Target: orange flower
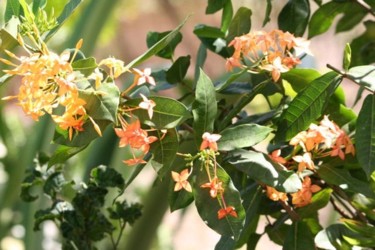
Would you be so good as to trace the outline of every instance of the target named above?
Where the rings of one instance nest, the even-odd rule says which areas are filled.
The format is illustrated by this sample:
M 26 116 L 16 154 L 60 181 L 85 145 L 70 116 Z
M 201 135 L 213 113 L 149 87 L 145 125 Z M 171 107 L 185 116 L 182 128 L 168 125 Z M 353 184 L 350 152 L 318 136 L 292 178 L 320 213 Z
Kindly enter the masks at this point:
M 217 143 L 216 143 L 221 137 L 221 135 L 217 134 L 211 134 L 207 132 L 205 132 L 202 136 L 203 141 L 202 142 L 200 146 L 200 150 L 205 150 L 203 149 L 209 148 L 214 151 L 217 151 L 218 149 Z
M 307 205 L 311 203 L 312 194 L 317 192 L 321 190 L 322 189 L 318 186 L 313 184 L 312 186 L 311 184 L 311 180 L 309 177 L 305 177 L 305 178 L 302 184 L 302 189 L 296 193 L 291 194 L 292 196 L 292 203 L 297 207 L 302 207 Z
M 283 65 L 280 57 L 276 57 L 270 64 L 268 64 L 261 66 L 260 67 L 260 68 L 271 72 L 272 78 L 274 82 L 277 82 L 280 77 L 281 73 L 283 73 L 289 71 L 289 69 L 287 66 Z
M 295 161 L 299 163 L 298 166 L 298 172 L 301 172 L 306 169 L 314 170 L 315 168 L 314 162 L 313 162 L 311 157 L 311 153 L 309 153 L 307 152 L 302 155 L 304 156 L 298 155 L 294 156 L 293 159 Z
M 285 159 L 279 155 L 281 155 L 281 151 L 282 150 L 278 149 L 276 150 L 275 150 L 269 155 L 272 160 L 278 163 L 283 164 L 287 163 L 286 159 Z
M 131 166 L 137 165 L 139 164 L 143 164 L 148 163 L 142 159 L 144 158 L 130 158 L 132 159 L 124 160 L 123 162 L 128 165 Z
M 218 193 L 220 194 L 220 193 L 224 192 L 224 190 L 222 186 L 222 182 L 216 177 L 215 177 L 210 181 L 212 182 L 205 183 L 200 186 L 202 188 L 209 188 L 210 190 L 210 196 L 213 198 L 217 197 Z
M 140 94 L 143 100 L 138 106 L 143 109 L 147 110 L 148 112 L 149 118 L 152 119 L 153 113 L 153 109 L 156 105 L 154 101 L 153 100 L 149 100 L 147 97 L 142 94 Z
M 135 75 L 134 79 L 134 83 L 136 83 L 136 85 L 141 85 L 147 82 L 148 83 L 154 86 L 156 85 L 154 78 L 151 75 L 151 69 L 149 68 L 147 68 L 142 71 L 138 69 L 134 68 L 132 70 Z
M 171 172 L 173 180 L 176 182 L 174 189 L 174 191 L 178 191 L 182 189 L 184 189 L 189 192 L 192 192 L 192 188 L 190 184 L 187 179 L 190 175 L 189 170 L 187 169 L 185 169 L 179 173 L 172 171 Z
M 236 212 L 234 207 L 233 206 L 230 206 L 223 208 L 218 211 L 218 219 L 220 219 L 220 220 L 229 215 L 236 218 L 237 216 L 238 218 L 237 212 Z
M 287 194 L 282 192 L 277 191 L 275 188 L 268 186 L 267 187 L 267 197 L 272 200 L 275 201 L 281 200 L 282 201 L 287 201 L 288 199 Z

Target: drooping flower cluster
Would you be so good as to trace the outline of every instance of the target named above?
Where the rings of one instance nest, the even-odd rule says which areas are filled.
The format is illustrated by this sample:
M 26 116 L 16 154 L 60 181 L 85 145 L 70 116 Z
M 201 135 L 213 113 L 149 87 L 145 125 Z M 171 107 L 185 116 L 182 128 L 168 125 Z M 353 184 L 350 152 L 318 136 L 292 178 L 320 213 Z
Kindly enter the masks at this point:
M 18 65 L 1 58 L 1 61 L 15 67 L 9 70 L 4 70 L 7 74 L 21 77 L 21 83 L 18 94 L 14 96 L 9 96 L 2 99 L 18 99 L 18 105 L 22 107 L 24 113 L 32 117 L 32 119 L 37 120 L 46 113 L 50 115 L 60 128 L 69 132 L 69 139 L 72 139 L 73 131 L 82 131 L 84 122 L 89 118 L 84 107 L 86 102 L 79 97 L 78 90 L 76 83 L 80 80 L 79 75 L 73 69 L 71 62 L 75 55 L 71 56 L 70 52 L 66 51 L 59 55 L 51 51 L 44 45 L 39 53 L 31 53 L 27 56 L 18 57 L 10 52 L 6 52 L 10 57 L 19 61 Z M 54 112 L 57 107 L 63 107 L 64 109 L 61 115 Z M 82 40 L 77 43 L 76 51 L 82 46 Z M 94 122 L 94 126 L 100 135 L 100 131 Z
M 280 149 L 274 151 L 270 154 L 270 158 L 275 162 L 296 169 L 296 172 L 300 174 L 306 170 L 310 170 L 314 174 L 316 166 L 314 160 L 315 159 L 329 156 L 334 157 L 338 157 L 344 161 L 346 154 L 355 154 L 355 148 L 349 136 L 336 124 L 332 121 L 329 120 L 328 116 L 324 116 L 319 125 L 315 124 L 311 124 L 308 130 L 300 132 L 290 140 L 289 144 L 295 148 L 292 155 L 287 156 L 288 160 L 282 157 Z M 312 194 L 319 191 L 321 188 L 315 184 L 311 184 L 311 179 L 307 176 L 303 178 L 302 189 L 297 192 L 291 194 L 292 200 L 292 204 L 297 207 L 305 206 L 311 203 Z M 287 194 L 280 192 L 273 188 L 267 186 L 267 196 L 272 200 L 276 201 L 280 200 L 284 202 L 288 200 Z
M 210 197 L 214 199 L 218 199 L 221 207 L 217 212 L 218 219 L 222 219 L 227 216 L 237 217 L 237 212 L 233 206 L 228 206 L 225 201 L 224 194 L 225 190 L 223 186 L 223 182 L 219 178 L 217 174 L 217 166 L 216 157 L 218 149 L 217 141 L 222 137 L 218 134 L 213 134 L 206 132 L 202 136 L 202 142 L 200 146 L 200 152 L 194 157 L 188 157 L 189 160 L 193 161 L 194 159 L 199 158 L 207 175 L 208 182 L 200 185 L 200 188 L 209 189 L 209 193 Z M 192 171 L 193 170 L 183 169 L 180 174 L 176 172 L 172 171 L 172 178 L 176 183 L 173 191 L 178 191 L 184 189 L 189 192 L 192 192 L 192 189 L 188 179 Z M 192 162 L 188 165 L 193 166 Z
M 127 123 L 125 119 L 121 116 L 119 116 L 119 120 L 122 128 L 115 128 L 115 132 L 120 139 L 119 147 L 124 147 L 129 145 L 133 156 L 133 158 L 123 161 L 128 165 L 135 165 L 141 163 L 147 163 L 143 159 L 145 155 L 149 152 L 150 148 L 150 144 L 156 141 L 158 137 L 152 136 L 148 136 L 148 132 L 142 128 L 139 120 L 137 119 L 131 123 Z M 135 149 L 142 154 L 140 155 L 136 155 Z
M 273 30 L 269 32 L 261 31 L 251 32 L 242 36 L 236 37 L 230 42 L 228 46 L 233 46 L 235 51 L 231 57 L 227 59 L 226 66 L 227 70 L 230 71 L 235 67 L 239 67 L 246 68 L 252 71 L 258 72 L 264 70 L 271 72 L 272 78 L 276 83 L 279 80 L 281 73 L 286 72 L 301 62 L 299 56 L 303 53 L 310 53 L 308 49 L 309 41 L 302 38 L 296 37 L 292 34 L 288 32 L 284 32 L 280 30 Z

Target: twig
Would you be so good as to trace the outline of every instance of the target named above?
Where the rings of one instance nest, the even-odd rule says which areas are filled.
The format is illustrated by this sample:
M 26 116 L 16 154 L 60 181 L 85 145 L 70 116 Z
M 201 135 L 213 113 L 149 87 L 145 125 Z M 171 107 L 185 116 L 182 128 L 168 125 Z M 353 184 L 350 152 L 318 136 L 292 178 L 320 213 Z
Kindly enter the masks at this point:
M 366 6 L 362 1 L 354 0 L 354 2 L 365 10 L 367 11 L 365 12 L 367 12 L 373 16 L 375 16 L 375 12 L 370 6 Z

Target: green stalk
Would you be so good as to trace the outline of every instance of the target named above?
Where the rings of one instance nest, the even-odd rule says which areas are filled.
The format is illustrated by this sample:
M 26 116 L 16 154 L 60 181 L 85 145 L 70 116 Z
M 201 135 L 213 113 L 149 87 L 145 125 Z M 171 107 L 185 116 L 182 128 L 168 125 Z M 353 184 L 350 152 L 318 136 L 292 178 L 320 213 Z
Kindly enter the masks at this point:
M 142 212 L 142 215 L 139 220 L 136 221 L 129 235 L 126 239 L 125 247 L 120 249 L 129 250 L 147 250 L 151 249 L 151 246 L 155 239 L 157 229 L 161 222 L 168 207 L 168 201 L 166 195 L 168 192 L 168 181 L 164 180 L 161 184 L 158 177 L 156 179 L 157 185 L 151 188 L 143 202 L 144 208 Z

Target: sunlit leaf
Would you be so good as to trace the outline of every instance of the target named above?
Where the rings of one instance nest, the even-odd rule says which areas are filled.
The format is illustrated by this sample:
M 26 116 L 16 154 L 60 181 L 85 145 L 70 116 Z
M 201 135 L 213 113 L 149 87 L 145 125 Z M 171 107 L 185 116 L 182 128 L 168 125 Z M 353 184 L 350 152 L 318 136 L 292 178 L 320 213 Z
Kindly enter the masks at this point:
M 276 141 L 290 140 L 292 138 L 301 131 L 306 130 L 310 124 L 322 115 L 322 110 L 326 105 L 329 98 L 333 93 L 337 85 L 341 78 L 337 79 L 337 72 L 330 72 L 314 80 L 302 91 L 296 96 L 281 116 L 278 125 L 278 129 L 276 133 Z
M 246 34 L 250 31 L 251 27 L 251 17 L 252 13 L 251 10 L 245 7 L 240 7 L 237 11 L 231 23 L 230 24 L 226 38 L 227 42 L 229 42 L 233 40 L 236 36 L 240 36 Z
M 366 97 L 363 103 L 363 105 L 359 113 L 357 121 L 355 138 L 356 144 L 356 150 L 357 158 L 362 168 L 365 172 L 369 180 L 371 175 L 375 170 L 375 95 L 371 94 Z
M 202 136 L 204 132 L 213 132 L 213 127 L 216 116 L 217 111 L 216 94 L 215 89 L 212 82 L 208 76 L 200 69 L 200 75 L 197 83 L 195 95 L 195 101 L 193 102 L 192 111 L 194 119 L 193 127 L 197 144 L 199 146 L 202 140 L 201 136 Z
M 244 124 L 238 126 L 227 128 L 220 132 L 221 136 L 222 136 L 218 142 L 219 150 L 229 151 L 235 149 L 250 147 L 255 145 L 262 141 L 271 133 L 272 129 L 268 127 L 262 126 L 255 124 Z
M 351 63 L 351 56 L 352 56 L 350 44 L 348 43 L 347 43 L 344 50 L 343 63 L 343 69 L 346 71 L 348 71 Z
M 18 17 L 20 12 L 21 7 L 20 4 L 19 0 L 7 0 L 6 3 L 5 11 L 4 16 L 4 20 L 6 23 L 14 16 Z
M 373 91 L 375 91 L 375 66 L 369 65 L 365 66 L 359 66 L 351 68 L 349 70 L 347 74 L 349 78 L 353 80 L 362 86 Z
M 75 71 L 79 71 L 86 77 L 88 77 L 97 67 L 96 59 L 92 57 L 88 57 L 90 58 L 85 58 L 78 60 L 74 61 L 72 64 L 73 68 Z
M 321 76 L 321 75 L 317 70 L 313 69 L 296 68 L 288 71 L 284 73 L 282 73 L 282 78 L 290 83 L 294 91 L 298 92 L 297 93 L 301 91 L 311 83 L 312 81 Z
M 237 150 L 233 152 L 233 155 L 229 161 L 233 165 L 239 170 L 247 174 L 251 178 L 255 180 L 270 186 L 274 187 L 278 190 L 285 192 L 292 193 L 297 191 L 302 188 L 302 184 L 299 178 L 295 172 L 287 170 L 280 165 L 275 163 L 265 154 L 253 151 L 241 150 Z
M 223 10 L 221 22 L 221 31 L 225 32 L 227 31 L 230 24 L 232 20 L 233 14 L 233 8 L 232 1 L 226 1 L 223 7 Z
M 283 8 L 280 13 L 278 17 L 278 25 L 281 30 L 290 32 L 297 36 L 303 36 L 307 26 L 310 15 L 310 5 L 308 0 L 289 0 L 287 4 Z

